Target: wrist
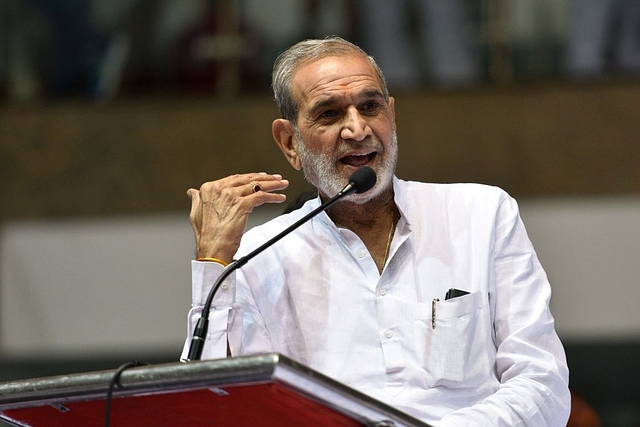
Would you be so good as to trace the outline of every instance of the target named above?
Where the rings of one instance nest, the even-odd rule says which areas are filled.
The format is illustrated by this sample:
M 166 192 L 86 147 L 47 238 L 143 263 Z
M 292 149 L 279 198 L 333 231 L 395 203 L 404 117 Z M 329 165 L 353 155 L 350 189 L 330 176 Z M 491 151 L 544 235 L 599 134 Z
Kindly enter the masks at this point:
M 228 262 L 225 261 L 221 259 L 212 257 L 198 257 L 196 260 L 200 262 L 214 262 L 220 264 L 225 267 L 228 266 Z

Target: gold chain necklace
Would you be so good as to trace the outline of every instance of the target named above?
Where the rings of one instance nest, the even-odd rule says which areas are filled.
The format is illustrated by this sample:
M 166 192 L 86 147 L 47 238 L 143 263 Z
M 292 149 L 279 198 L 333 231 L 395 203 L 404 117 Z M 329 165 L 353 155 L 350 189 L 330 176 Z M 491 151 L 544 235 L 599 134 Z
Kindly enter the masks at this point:
M 386 246 L 383 259 L 380 268 L 381 272 L 382 271 L 387 262 L 388 257 L 391 243 L 397 224 L 399 220 L 400 216 L 399 212 L 396 212 L 393 219 L 387 240 Z

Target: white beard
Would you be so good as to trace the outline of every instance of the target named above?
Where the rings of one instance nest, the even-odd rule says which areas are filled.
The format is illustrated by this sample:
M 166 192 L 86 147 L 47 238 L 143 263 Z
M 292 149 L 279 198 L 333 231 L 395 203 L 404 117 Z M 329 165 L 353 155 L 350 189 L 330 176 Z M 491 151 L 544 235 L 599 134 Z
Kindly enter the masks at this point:
M 353 149 L 350 144 L 343 142 L 339 148 L 335 157 L 331 159 L 329 155 L 313 153 L 305 145 L 296 126 L 295 133 L 301 164 L 305 179 L 319 190 L 319 192 L 331 198 L 345 187 L 348 177 L 341 176 L 336 167 L 337 160 L 341 155 Z M 397 135 L 394 130 L 391 143 L 387 150 L 382 151 L 382 144 L 376 139 L 372 139 L 368 147 L 376 151 L 378 156 L 383 155 L 383 163 L 375 170 L 377 177 L 376 183 L 372 189 L 362 194 L 353 194 L 344 199 L 359 204 L 363 204 L 383 193 L 391 187 L 398 157 Z M 367 143 L 358 143 L 358 148 L 367 147 Z

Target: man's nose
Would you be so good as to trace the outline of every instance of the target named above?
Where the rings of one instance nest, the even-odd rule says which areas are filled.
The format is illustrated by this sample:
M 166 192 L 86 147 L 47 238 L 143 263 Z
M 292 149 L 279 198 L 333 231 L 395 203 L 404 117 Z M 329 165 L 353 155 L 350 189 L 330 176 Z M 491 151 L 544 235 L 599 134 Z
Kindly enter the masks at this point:
M 345 122 L 341 132 L 341 138 L 345 140 L 349 139 L 358 141 L 362 141 L 373 133 L 368 123 L 365 119 L 355 107 L 349 108 L 345 117 Z

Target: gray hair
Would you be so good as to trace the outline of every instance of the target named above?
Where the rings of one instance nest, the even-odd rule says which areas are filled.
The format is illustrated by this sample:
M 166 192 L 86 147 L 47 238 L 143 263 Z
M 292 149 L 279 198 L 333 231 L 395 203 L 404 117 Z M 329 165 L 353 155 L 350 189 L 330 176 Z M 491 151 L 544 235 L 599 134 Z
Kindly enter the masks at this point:
M 283 118 L 289 120 L 295 124 L 299 107 L 298 101 L 294 99 L 292 92 L 292 82 L 294 73 L 300 65 L 310 60 L 331 56 L 341 56 L 353 53 L 359 54 L 370 60 L 378 76 L 385 99 L 389 101 L 389 93 L 384 74 L 374 59 L 358 46 L 346 40 L 336 36 L 323 39 L 313 39 L 301 41 L 283 52 L 278 56 L 274 64 L 272 76 L 272 85 L 275 101 Z

